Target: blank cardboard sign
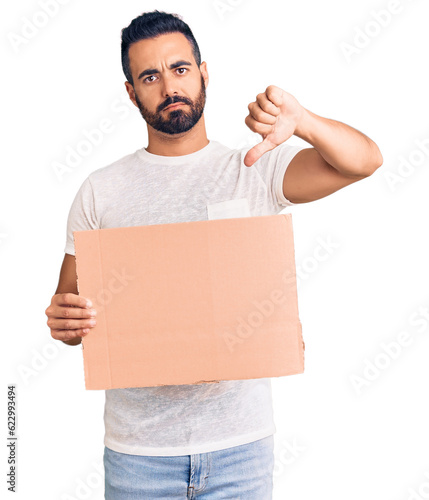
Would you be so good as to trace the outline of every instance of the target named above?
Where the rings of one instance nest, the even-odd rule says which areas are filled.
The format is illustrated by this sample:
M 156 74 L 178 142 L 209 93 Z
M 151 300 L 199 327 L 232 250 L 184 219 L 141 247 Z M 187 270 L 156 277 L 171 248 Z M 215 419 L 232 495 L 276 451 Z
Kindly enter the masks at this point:
M 290 214 L 269 215 L 81 231 L 74 232 L 79 294 L 92 300 L 97 313 L 97 324 L 82 340 L 86 389 L 105 389 L 205 383 L 229 380 L 275 377 L 302 373 L 304 369 L 304 346 L 298 311 L 292 219 Z

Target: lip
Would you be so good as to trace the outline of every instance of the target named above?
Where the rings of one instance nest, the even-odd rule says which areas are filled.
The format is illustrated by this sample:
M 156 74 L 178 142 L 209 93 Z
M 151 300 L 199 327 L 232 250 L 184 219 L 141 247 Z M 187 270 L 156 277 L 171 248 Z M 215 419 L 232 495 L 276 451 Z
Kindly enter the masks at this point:
M 165 108 L 164 109 L 166 110 L 172 108 L 174 108 L 178 106 L 180 106 L 186 104 L 181 102 L 178 102 L 174 103 L 170 105 Z

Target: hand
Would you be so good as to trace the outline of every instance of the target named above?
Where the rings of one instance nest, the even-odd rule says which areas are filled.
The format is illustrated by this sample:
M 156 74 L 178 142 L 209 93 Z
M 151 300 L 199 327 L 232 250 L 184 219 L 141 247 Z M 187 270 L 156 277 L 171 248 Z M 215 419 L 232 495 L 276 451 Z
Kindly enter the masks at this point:
M 245 120 L 246 125 L 253 131 L 258 133 L 262 136 L 263 141 L 249 150 L 244 158 L 244 165 L 251 166 L 266 152 L 273 149 L 290 138 L 295 132 L 305 110 L 293 96 L 276 86 L 270 84 L 265 92 L 257 95 L 255 102 L 250 103 L 248 107 L 249 113 Z
M 95 319 L 96 311 L 86 304 L 88 299 L 73 293 L 62 293 L 53 295 L 50 306 L 44 311 L 48 317 L 47 324 L 51 330 L 51 335 L 54 339 L 64 341 L 77 340 L 89 333 L 89 329 L 94 327 L 96 323 Z

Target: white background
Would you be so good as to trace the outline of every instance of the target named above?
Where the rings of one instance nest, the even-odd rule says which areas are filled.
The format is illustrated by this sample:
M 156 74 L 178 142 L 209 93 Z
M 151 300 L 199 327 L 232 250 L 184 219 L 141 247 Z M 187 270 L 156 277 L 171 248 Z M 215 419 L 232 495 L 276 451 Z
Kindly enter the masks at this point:
M 157 9 L 181 14 L 194 32 L 210 75 L 205 114 L 208 136 L 235 149 L 260 140 L 244 124 L 248 104 L 271 83 L 293 94 L 307 110 L 349 124 L 371 137 L 381 149 L 385 164 L 373 175 L 321 200 L 287 209 L 293 216 L 297 268 L 300 273 L 298 299 L 306 349 L 304 374 L 273 379 L 276 456 L 274 499 L 401 500 L 429 498 L 429 409 L 427 401 L 429 322 L 424 316 L 429 308 L 428 275 L 429 150 L 427 49 L 429 4 L 425 1 L 309 0 L 281 3 L 273 0 L 139 1 L 64 0 L 53 17 L 43 20 L 41 0 L 1 3 L 2 105 L 2 145 L 0 243 L 2 298 L 2 389 L 2 496 L 6 490 L 6 410 L 7 384 L 16 384 L 18 400 L 18 499 L 102 499 L 104 490 L 102 464 L 104 391 L 85 391 L 81 347 L 69 347 L 51 338 L 44 312 L 56 288 L 65 245 L 67 212 L 80 185 L 91 172 L 147 144 L 146 126 L 137 109 L 128 102 L 120 60 L 120 30 L 141 12 Z M 112 120 L 111 131 L 79 164 L 59 179 L 53 168 L 54 161 L 64 163 L 68 147 L 73 148 L 105 118 Z M 381 344 L 395 342 L 399 334 L 410 339 L 395 358 L 386 356 Z M 334 248 L 325 260 L 315 259 L 320 241 L 331 241 Z M 34 20 L 38 25 L 29 39 L 15 42 Z M 348 58 L 343 47 L 357 43 L 361 45 Z M 352 381 L 353 375 L 367 381 L 359 391 Z M 390 9 L 392 13 L 375 21 L 376 12 Z M 365 370 L 369 363 L 377 363 L 381 369 Z M 307 144 L 293 136 L 289 144 Z

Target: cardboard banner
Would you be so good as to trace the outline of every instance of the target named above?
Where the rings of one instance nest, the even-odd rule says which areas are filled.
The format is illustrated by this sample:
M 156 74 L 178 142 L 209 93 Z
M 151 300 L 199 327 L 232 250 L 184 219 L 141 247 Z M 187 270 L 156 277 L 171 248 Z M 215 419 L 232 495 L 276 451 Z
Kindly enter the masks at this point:
M 291 214 L 271 215 L 81 231 L 74 232 L 79 294 L 91 300 L 97 312 L 97 324 L 82 340 L 86 389 L 104 389 L 205 383 L 228 380 L 274 377 L 304 373 L 304 345 L 298 311 L 292 220 Z

